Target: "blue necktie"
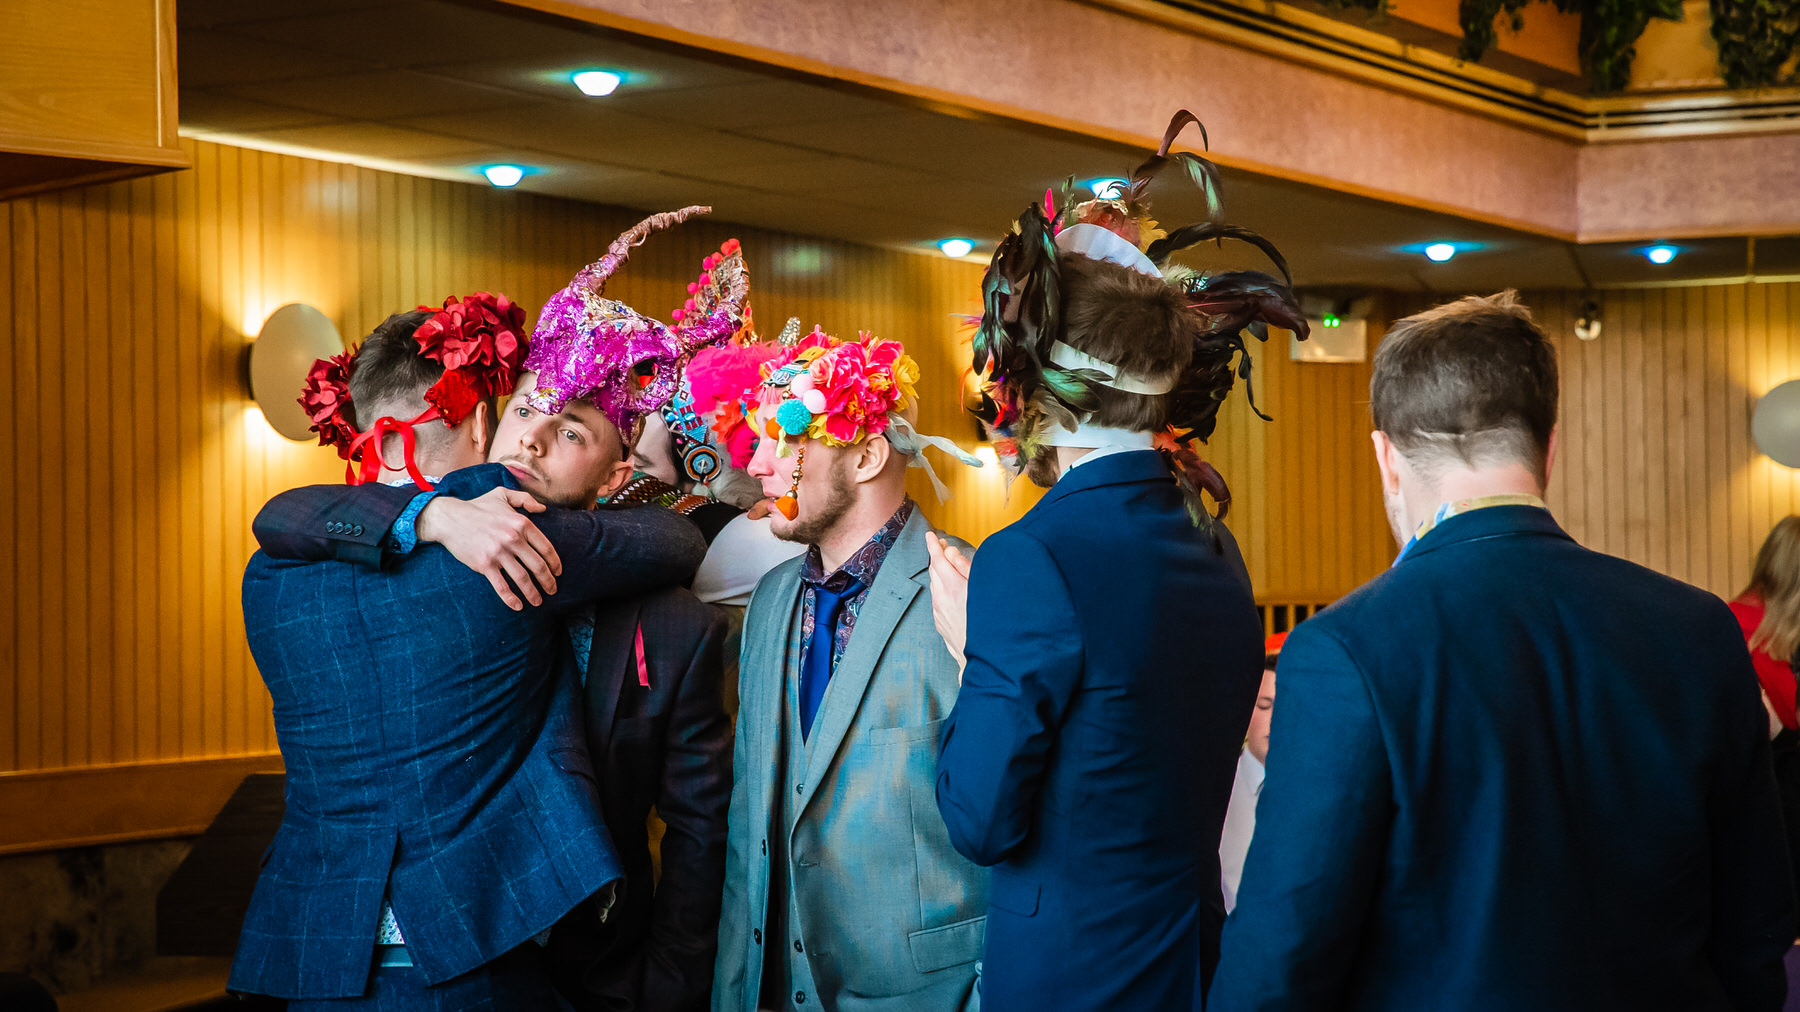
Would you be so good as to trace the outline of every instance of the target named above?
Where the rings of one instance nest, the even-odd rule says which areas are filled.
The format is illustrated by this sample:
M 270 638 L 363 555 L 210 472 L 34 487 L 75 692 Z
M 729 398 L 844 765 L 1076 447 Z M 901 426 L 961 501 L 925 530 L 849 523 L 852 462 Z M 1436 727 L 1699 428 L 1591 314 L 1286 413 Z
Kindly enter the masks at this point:
M 802 739 L 806 739 L 832 673 L 831 666 L 835 647 L 837 623 L 845 600 L 862 589 L 862 583 L 850 577 L 841 589 L 835 591 L 822 584 L 815 588 L 815 619 L 813 632 L 803 652 L 799 689 L 799 704 Z

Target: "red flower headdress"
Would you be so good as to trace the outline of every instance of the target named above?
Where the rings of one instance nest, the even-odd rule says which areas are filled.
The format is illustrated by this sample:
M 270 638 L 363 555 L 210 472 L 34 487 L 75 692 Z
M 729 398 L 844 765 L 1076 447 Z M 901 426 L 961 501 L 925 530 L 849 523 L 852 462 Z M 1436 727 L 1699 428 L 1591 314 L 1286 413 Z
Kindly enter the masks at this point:
M 463 299 L 453 296 L 414 332 L 422 356 L 443 363 L 446 373 L 424 394 L 429 407 L 416 417 L 404 421 L 388 417 L 378 419 L 367 432 L 359 432 L 350 420 L 351 399 L 348 382 L 355 369 L 356 351 L 315 361 L 299 401 L 319 434 L 320 444 L 337 446 L 340 457 L 350 462 L 345 479 L 353 485 L 375 480 L 385 465 L 380 452 L 381 439 L 391 431 L 403 436 L 405 470 L 422 489 L 431 490 L 413 458 L 413 426 L 437 418 L 452 428 L 461 422 L 482 398 L 510 393 L 523 362 L 527 343 L 522 331 L 526 312 L 504 295 L 477 292 Z

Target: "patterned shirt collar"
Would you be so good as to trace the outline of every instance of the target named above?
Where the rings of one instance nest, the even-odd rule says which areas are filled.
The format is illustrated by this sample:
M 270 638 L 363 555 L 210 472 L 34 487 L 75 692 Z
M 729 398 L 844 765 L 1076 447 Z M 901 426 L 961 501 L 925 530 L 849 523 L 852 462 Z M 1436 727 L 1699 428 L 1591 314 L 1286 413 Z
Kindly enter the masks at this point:
M 1417 543 L 1444 521 L 1452 517 L 1482 509 L 1501 506 L 1522 505 L 1548 510 L 1546 503 L 1538 496 L 1521 493 L 1507 493 L 1449 501 L 1439 505 L 1432 515 L 1419 525 L 1414 534 L 1401 549 L 1392 565 L 1397 565 L 1412 549 Z
M 806 583 L 838 590 L 854 578 L 866 588 L 871 586 L 885 558 L 914 512 L 915 506 L 911 499 L 907 498 L 876 534 L 860 548 L 835 571 L 829 574 L 824 572 L 821 553 L 816 545 L 809 546 L 801 566 L 800 577 Z

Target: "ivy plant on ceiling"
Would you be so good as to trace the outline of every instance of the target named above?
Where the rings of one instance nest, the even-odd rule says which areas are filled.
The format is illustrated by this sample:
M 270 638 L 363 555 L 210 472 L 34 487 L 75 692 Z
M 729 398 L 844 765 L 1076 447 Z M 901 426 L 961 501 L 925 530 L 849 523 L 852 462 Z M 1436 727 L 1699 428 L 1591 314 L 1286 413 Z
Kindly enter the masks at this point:
M 1753 88 L 1792 83 L 1795 79 L 1794 63 L 1800 51 L 1800 0 L 1711 0 L 1712 23 L 1711 34 L 1718 47 L 1720 74 L 1730 88 Z
M 1711 33 L 1717 45 L 1719 72 L 1729 88 L 1752 88 L 1795 83 L 1800 55 L 1800 0 L 1710 0 L 1712 19 Z M 1652 18 L 1681 20 L 1682 0 L 1550 0 L 1559 11 L 1580 15 L 1579 58 L 1593 92 L 1603 94 L 1619 91 L 1628 84 L 1636 43 Z M 1504 15 L 1514 32 L 1521 28 L 1526 0 L 1459 0 L 1459 19 L 1464 36 L 1457 56 L 1476 62 L 1498 41 L 1497 21 Z M 1321 0 L 1328 7 L 1363 10 L 1376 14 L 1386 13 L 1389 0 Z
M 1558 11 L 1580 15 L 1579 58 L 1592 90 L 1598 94 L 1619 91 L 1628 83 L 1635 44 L 1653 17 L 1679 21 L 1682 16 L 1681 0 L 1552 0 Z M 1459 15 L 1465 38 L 1458 55 L 1470 61 L 1477 60 L 1497 41 L 1496 20 L 1505 13 L 1514 31 L 1521 27 L 1526 0 L 1460 0 Z

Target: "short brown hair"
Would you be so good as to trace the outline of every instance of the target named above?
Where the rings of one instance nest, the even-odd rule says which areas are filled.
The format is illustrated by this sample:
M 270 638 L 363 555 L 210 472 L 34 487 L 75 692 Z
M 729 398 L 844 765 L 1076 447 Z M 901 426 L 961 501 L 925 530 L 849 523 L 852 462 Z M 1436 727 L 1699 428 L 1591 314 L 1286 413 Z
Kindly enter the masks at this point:
M 360 430 L 366 431 L 380 418 L 390 416 L 404 422 L 426 410 L 425 393 L 444 375 L 443 363 L 424 356 L 413 334 L 434 314 L 428 309 L 392 314 L 361 343 L 349 381 L 353 420 Z M 419 451 L 432 452 L 452 438 L 452 429 L 441 421 L 415 426 L 415 440 Z
M 390 415 L 404 421 L 425 409 L 424 393 L 441 378 L 445 370 L 440 362 L 423 356 L 413 335 L 433 313 L 424 309 L 390 315 L 366 337 L 358 349 L 349 383 L 354 423 L 364 432 L 379 418 Z
M 1523 462 L 1543 480 L 1550 437 L 1557 420 L 1558 374 L 1554 348 L 1511 290 L 1488 297 L 1466 297 L 1401 320 L 1392 326 L 1375 354 L 1371 384 L 1371 408 L 1374 424 L 1414 466 L 1431 473 L 1453 462 L 1472 467 L 1500 461 Z

